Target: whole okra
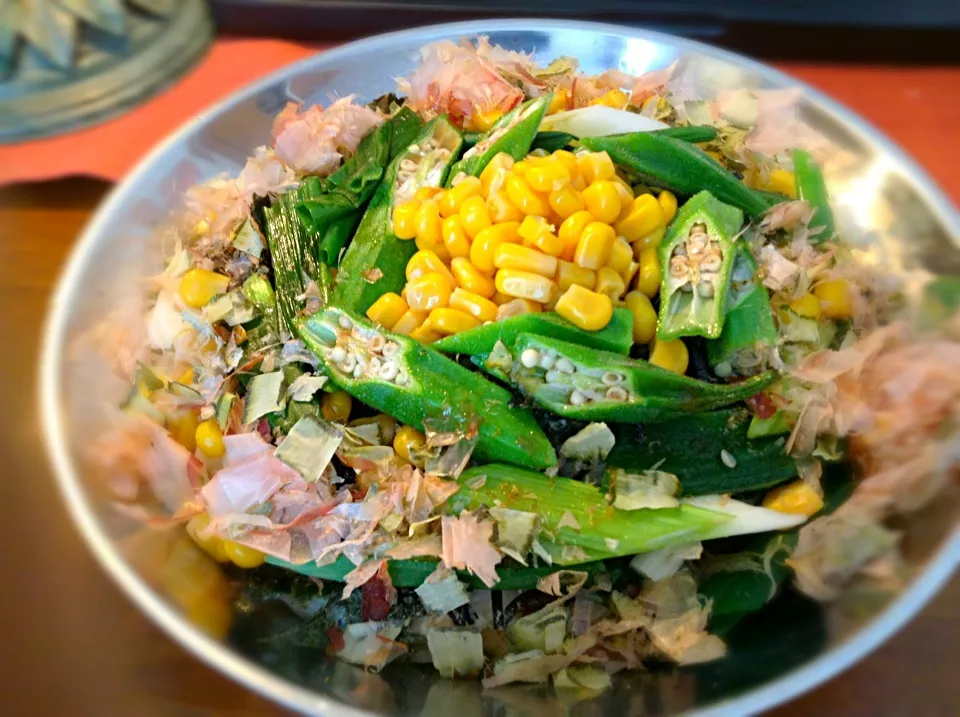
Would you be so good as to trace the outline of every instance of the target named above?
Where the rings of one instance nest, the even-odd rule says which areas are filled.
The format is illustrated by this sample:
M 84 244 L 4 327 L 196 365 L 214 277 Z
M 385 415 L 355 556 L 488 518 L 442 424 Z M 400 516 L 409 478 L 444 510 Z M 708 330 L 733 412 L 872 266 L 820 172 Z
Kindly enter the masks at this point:
M 462 159 L 455 166 L 450 174 L 451 181 L 461 174 L 466 175 L 478 176 L 494 156 L 504 151 L 516 160 L 523 159 L 530 149 L 546 109 L 549 105 L 552 95 L 545 95 L 522 104 L 501 117 L 487 133 L 465 152 Z
M 812 242 L 817 243 L 832 239 L 835 233 L 835 222 L 824 178 L 820 168 L 807 151 L 796 149 L 793 153 L 794 174 L 798 198 L 807 201 L 815 211 L 809 225 L 810 230 L 821 228 L 819 232 L 813 235 Z
M 631 423 L 656 422 L 689 413 L 713 410 L 748 398 L 771 384 L 778 376 L 772 371 L 737 383 L 713 384 L 674 373 L 647 362 L 531 334 L 520 334 L 511 348 L 492 353 L 483 368 L 508 376 L 512 384 L 542 408 L 564 417 L 592 421 Z
M 726 301 L 736 250 L 735 239 L 743 223 L 743 214 L 739 209 L 722 203 L 707 191 L 696 194 L 682 206 L 659 248 L 662 273 L 657 338 L 663 340 L 696 335 L 717 339 L 722 330 L 727 306 Z
M 557 464 L 554 450 L 528 409 L 512 406 L 510 393 L 435 351 L 407 337 L 379 329 L 339 308 L 328 307 L 319 313 L 298 319 L 297 328 L 300 337 L 321 362 L 330 379 L 360 401 L 423 431 L 436 427 L 440 430 L 454 430 L 479 436 L 473 456 L 482 460 L 496 460 L 534 468 L 545 468 Z
M 637 132 L 628 134 L 582 138 L 578 147 L 592 151 L 606 151 L 615 163 L 635 176 L 637 182 L 648 185 L 663 187 L 677 193 L 691 195 L 701 191 L 708 191 L 724 202 L 739 208 L 753 216 L 761 216 L 775 201 L 745 185 L 734 175 L 694 144 L 662 133 L 654 132 Z
M 413 198 L 420 187 L 441 187 L 462 143 L 461 135 L 442 115 L 427 124 L 414 142 L 395 158 L 386 171 L 383 180 L 370 202 L 351 243 L 341 261 L 333 302 L 348 311 L 363 314 L 377 298 L 388 292 L 400 293 L 406 281 L 405 267 L 417 248 L 413 241 L 397 239 L 392 230 L 392 212 L 394 207 Z

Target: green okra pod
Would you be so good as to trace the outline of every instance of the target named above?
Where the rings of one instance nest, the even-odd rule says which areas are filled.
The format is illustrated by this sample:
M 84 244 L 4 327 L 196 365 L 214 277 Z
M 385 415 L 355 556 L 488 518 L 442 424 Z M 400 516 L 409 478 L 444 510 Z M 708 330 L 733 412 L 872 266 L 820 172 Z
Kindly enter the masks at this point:
M 454 430 L 479 436 L 473 457 L 483 460 L 497 460 L 533 468 L 545 468 L 557 464 L 554 450 L 528 409 L 512 406 L 509 392 L 424 345 L 407 337 L 376 328 L 369 322 L 338 308 L 329 307 L 317 314 L 297 320 L 298 333 L 309 349 L 319 358 L 331 380 L 360 401 L 421 430 Z
M 584 138 L 580 140 L 579 147 L 592 151 L 606 151 L 615 163 L 635 176 L 638 183 L 662 187 L 681 194 L 692 195 L 702 191 L 708 191 L 724 202 L 739 208 L 753 216 L 760 216 L 772 205 L 771 200 L 742 183 L 737 177 L 692 143 L 659 132 L 638 132 L 627 134 Z
M 749 247 L 744 243 L 737 243 L 727 303 L 728 307 L 721 334 L 718 338 L 707 342 L 707 354 L 710 365 L 721 374 L 753 375 L 767 366 L 770 353 L 776 346 L 778 334 L 769 295 L 757 275 L 757 266 Z
M 836 230 L 833 212 L 830 203 L 825 181 L 820 168 L 809 153 L 803 150 L 797 149 L 793 152 L 794 173 L 798 198 L 807 201 L 815 211 L 814 215 L 809 224 L 811 231 L 819 227 L 820 231 L 812 235 L 812 241 L 816 243 L 827 241 L 833 238 Z
M 333 302 L 348 311 L 363 314 L 376 299 L 386 292 L 400 293 L 406 281 L 405 270 L 407 263 L 417 249 L 414 241 L 397 239 L 392 230 L 392 211 L 394 206 L 412 199 L 419 187 L 442 186 L 451 165 L 461 146 L 461 134 L 443 117 L 438 117 L 425 126 L 413 144 L 396 156 L 385 173 L 384 178 L 372 199 L 341 262 Z
M 361 219 L 361 212 L 353 212 L 345 215 L 329 223 L 321 237 L 318 246 L 318 258 L 321 264 L 336 267 L 339 263 L 341 253 L 351 238 Z
M 713 384 L 677 374 L 644 361 L 531 334 L 521 334 L 507 351 L 493 353 L 484 366 L 485 370 L 502 373 L 523 393 L 541 407 L 565 418 L 620 423 L 643 423 L 661 421 L 685 414 L 713 410 L 744 400 L 776 381 L 777 374 L 773 371 L 733 384 Z
M 503 115 L 485 135 L 481 138 L 466 152 L 450 173 L 451 181 L 461 174 L 478 176 L 494 156 L 504 151 L 516 160 L 523 159 L 529 152 L 546 109 L 553 95 L 549 94 L 526 102 Z
M 657 338 L 664 340 L 696 335 L 717 339 L 722 330 L 727 306 L 727 298 L 736 250 L 735 239 L 743 222 L 743 214 L 739 209 L 722 203 L 705 190 L 684 203 L 671 225 L 659 249 L 662 272 Z
M 628 354 L 633 343 L 633 318 L 629 309 L 615 309 L 610 324 L 598 331 L 585 331 L 575 326 L 555 313 L 524 314 L 487 324 L 456 334 L 445 337 L 433 343 L 431 347 L 446 354 L 465 354 L 483 359 L 489 355 L 498 341 L 510 346 L 519 334 L 526 333 L 547 336 L 624 355 Z

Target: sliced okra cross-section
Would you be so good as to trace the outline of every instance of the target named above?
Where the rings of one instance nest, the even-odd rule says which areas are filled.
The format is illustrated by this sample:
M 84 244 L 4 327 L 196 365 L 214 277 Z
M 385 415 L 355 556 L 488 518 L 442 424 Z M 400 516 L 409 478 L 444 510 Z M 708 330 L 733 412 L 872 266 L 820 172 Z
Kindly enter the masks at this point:
M 748 398 L 771 384 L 778 376 L 772 371 L 737 383 L 714 384 L 683 376 L 643 361 L 531 334 L 521 334 L 509 349 L 500 344 L 487 360 L 485 368 L 495 374 L 508 376 L 511 383 L 541 407 L 563 417 L 594 421 L 632 423 L 654 422 L 689 413 L 713 410 Z
M 407 337 L 383 330 L 338 308 L 328 307 L 321 312 L 298 320 L 298 335 L 320 360 L 331 379 L 358 400 L 421 430 L 439 427 L 479 436 L 473 456 L 481 460 L 494 460 L 542 470 L 556 464 L 555 452 L 528 409 L 512 406 L 509 392 L 433 350 Z
M 662 272 L 657 338 L 666 340 L 695 335 L 716 339 L 721 333 L 727 307 L 726 300 L 735 255 L 735 239 L 743 223 L 743 214 L 739 209 L 722 203 L 707 192 L 700 192 L 685 203 L 672 224 L 659 250 Z
M 401 291 L 406 281 L 405 270 L 408 262 L 417 249 L 414 241 L 398 239 L 393 233 L 392 213 L 395 206 L 412 199 L 420 187 L 438 187 L 442 185 L 462 143 L 461 134 L 443 117 L 438 117 L 424 126 L 416 141 L 396 156 L 389 166 L 365 213 L 341 262 L 334 294 L 334 304 L 361 315 L 384 293 Z

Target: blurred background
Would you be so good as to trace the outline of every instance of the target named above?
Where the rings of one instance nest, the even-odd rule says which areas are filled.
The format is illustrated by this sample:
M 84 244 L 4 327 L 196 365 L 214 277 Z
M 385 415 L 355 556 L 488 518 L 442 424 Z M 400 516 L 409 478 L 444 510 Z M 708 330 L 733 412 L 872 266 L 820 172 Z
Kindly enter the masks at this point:
M 0 265 L 2 350 L 0 392 L 4 396 L 2 455 L 6 463 L 2 555 L 5 584 L 0 593 L 0 715 L 277 715 L 285 713 L 212 672 L 172 643 L 135 610 L 93 562 L 63 510 L 43 452 L 35 396 L 39 339 L 51 290 L 81 228 L 106 193 L 156 142 L 224 95 L 281 66 L 360 36 L 418 25 L 484 17 L 531 16 L 577 18 L 641 26 L 705 41 L 761 59 L 820 89 L 862 115 L 918 160 L 956 204 L 960 197 L 960 3 L 940 0 L 875 1 L 709 2 L 698 0 L 527 0 L 519 9 L 515 0 L 342 0 L 0 0 L 0 240 L 5 260 Z M 777 717 L 882 715 L 952 715 L 960 702 L 955 649 L 960 637 L 960 582 L 956 579 L 920 616 L 871 657 L 819 689 L 772 713 Z

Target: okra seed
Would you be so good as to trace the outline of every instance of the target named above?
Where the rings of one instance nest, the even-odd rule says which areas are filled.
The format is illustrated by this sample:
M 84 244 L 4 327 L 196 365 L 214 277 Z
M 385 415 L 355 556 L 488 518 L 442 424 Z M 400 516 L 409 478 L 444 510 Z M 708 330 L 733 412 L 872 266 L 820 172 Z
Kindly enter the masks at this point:
M 572 361 L 571 361 L 565 357 L 561 357 L 556 363 L 556 369 L 561 372 L 567 374 L 571 374 L 575 373 L 576 369 Z
M 418 144 L 414 143 L 408 147 L 408 153 L 413 154 L 421 154 L 421 149 Z
M 580 391 L 575 389 L 571 393 L 569 399 L 569 403 L 574 406 L 582 405 L 586 402 L 586 398 Z
M 540 360 L 540 366 L 545 369 L 550 370 L 554 365 L 556 360 L 554 355 L 549 353 L 544 353 Z
M 367 366 L 368 371 L 372 374 L 378 374 L 380 369 L 383 364 L 381 360 L 377 357 L 371 357 Z
M 450 150 L 445 148 L 441 148 L 436 151 L 437 158 L 442 160 L 448 158 L 451 154 Z
M 546 372 L 545 379 L 547 383 L 559 383 L 562 381 L 563 375 L 561 372 L 555 369 L 551 369 Z
M 379 371 L 379 375 L 383 380 L 392 381 L 398 377 L 399 370 L 396 364 L 393 362 L 388 361 L 381 365 Z
M 722 263 L 722 259 L 718 256 L 713 255 L 706 258 L 704 260 L 701 264 L 701 270 L 704 272 L 711 272 L 715 273 L 720 270 Z
M 727 362 L 719 362 L 714 368 L 714 372 L 716 376 L 720 378 L 724 378 L 728 377 L 732 375 L 732 367 L 731 363 Z
M 367 345 L 371 352 L 379 352 L 384 349 L 386 342 L 385 338 L 379 334 L 375 334 L 368 340 Z
M 332 362 L 336 364 L 343 362 L 347 355 L 346 351 L 342 346 L 337 346 L 331 350 L 330 357 L 329 357 Z
M 610 386 L 614 386 L 621 383 L 623 381 L 623 377 L 621 374 L 614 372 L 605 372 L 601 378 L 601 382 L 605 385 Z
M 622 386 L 612 386 L 607 391 L 605 395 L 605 399 L 616 401 L 626 401 L 628 398 L 628 393 Z
M 680 286 L 680 290 L 687 292 L 692 292 L 693 288 L 690 282 L 686 281 L 685 283 Z
M 350 318 L 345 315 L 340 315 L 338 322 L 340 327 L 348 330 L 352 328 L 353 324 Z
M 523 351 L 520 358 L 522 365 L 527 368 L 534 368 L 540 363 L 541 355 L 536 349 L 528 348 Z
M 364 371 L 364 366 L 358 362 L 353 369 L 352 374 L 355 379 L 359 379 L 363 375 Z
M 398 373 L 396 377 L 396 383 L 399 385 L 405 385 L 409 383 L 409 375 L 405 372 L 401 370 Z
M 357 365 L 357 361 L 356 357 L 352 354 L 348 354 L 341 362 L 341 370 L 347 373 L 351 373 Z
M 405 158 L 400 161 L 400 169 L 403 171 L 412 172 L 416 170 L 417 166 L 416 162 L 410 159 Z
M 397 354 L 400 347 L 398 343 L 389 341 L 384 344 L 382 349 L 382 353 L 385 358 L 391 358 Z
M 736 467 L 737 463 L 736 459 L 730 452 L 723 448 L 720 453 L 720 459 L 724 466 L 732 469 Z
M 707 280 L 699 282 L 697 286 L 697 290 L 700 296 L 706 298 L 711 298 L 714 294 L 714 287 L 712 281 Z

